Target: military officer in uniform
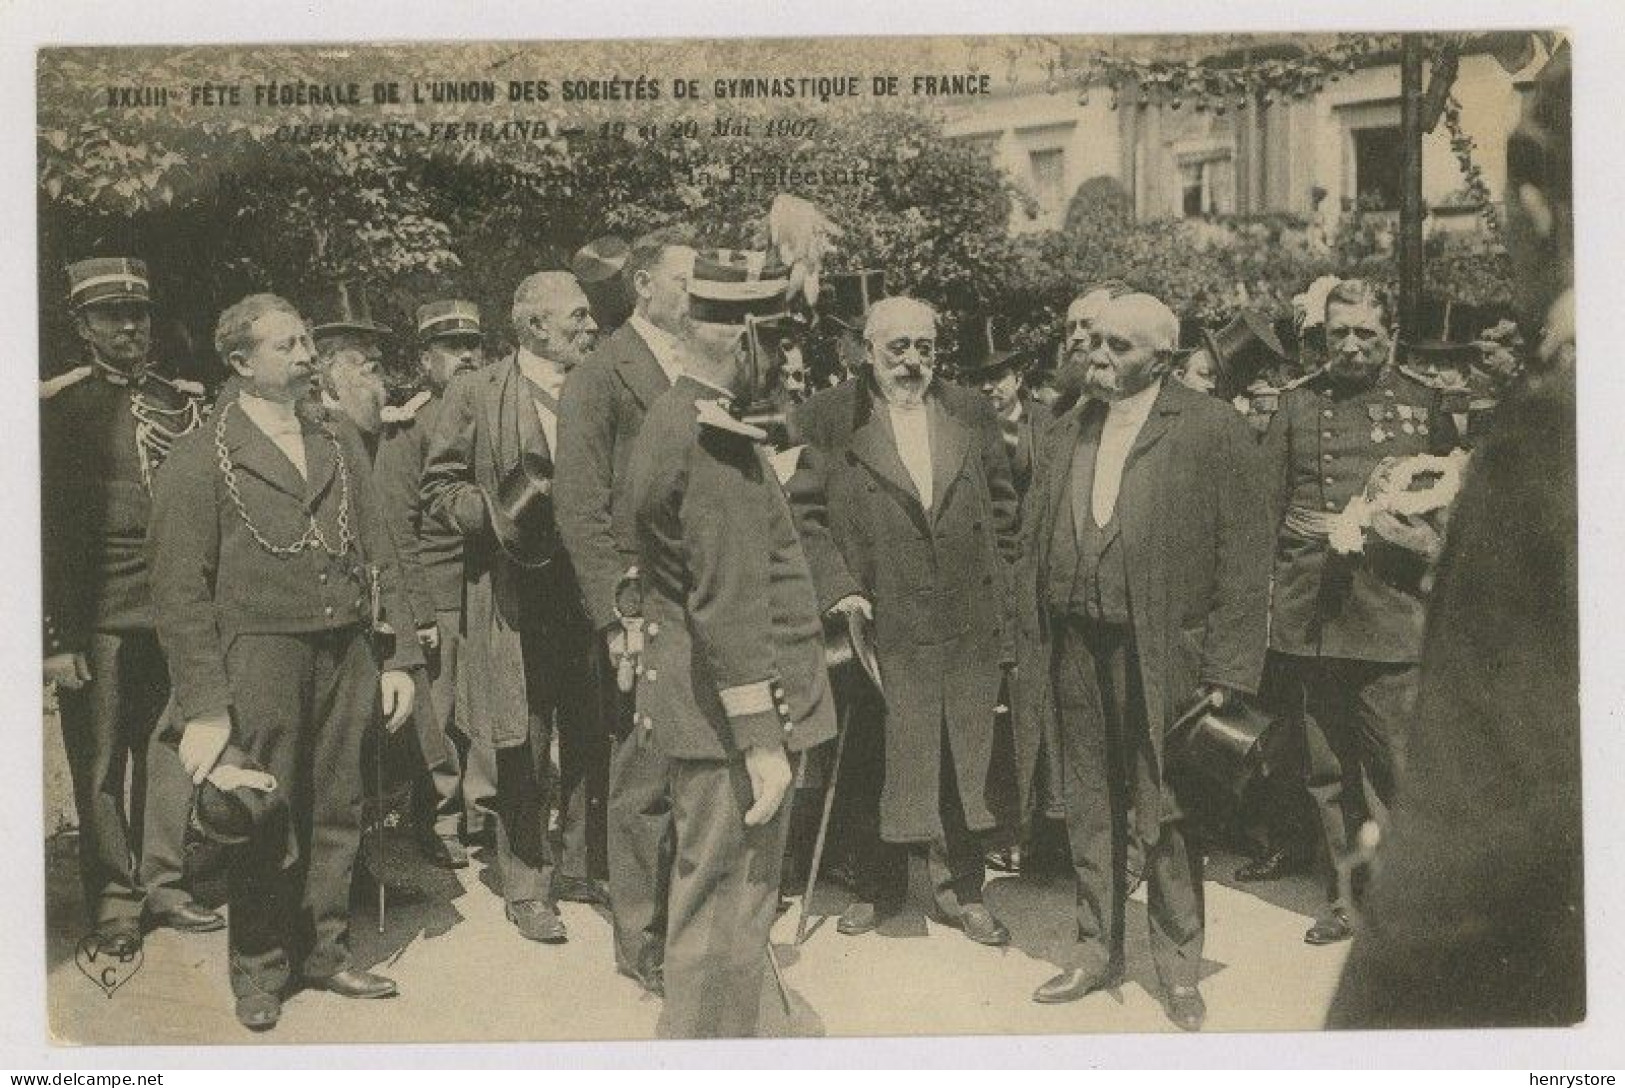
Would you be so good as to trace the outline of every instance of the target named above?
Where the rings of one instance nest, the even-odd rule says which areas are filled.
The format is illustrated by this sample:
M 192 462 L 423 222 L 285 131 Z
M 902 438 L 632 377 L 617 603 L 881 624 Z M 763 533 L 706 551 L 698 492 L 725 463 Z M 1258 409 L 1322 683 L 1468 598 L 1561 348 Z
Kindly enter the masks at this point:
M 1394 793 L 1403 751 L 1403 729 L 1415 693 L 1424 604 L 1409 590 L 1391 583 L 1361 557 L 1335 554 L 1327 541 L 1332 519 L 1363 489 L 1381 460 L 1429 452 L 1437 446 L 1437 397 L 1435 391 L 1403 375 L 1392 365 L 1388 301 L 1366 281 L 1344 280 L 1328 293 L 1325 312 L 1327 362 L 1321 371 L 1285 395 L 1265 437 L 1265 458 L 1278 532 L 1274 561 L 1270 646 L 1294 720 L 1304 722 L 1308 786 L 1319 811 L 1330 902 L 1304 938 L 1314 945 L 1344 940 L 1353 933 L 1334 869 L 1366 819 L 1382 820 Z
M 162 373 L 148 357 L 151 333 L 149 280 L 144 262 L 128 258 L 92 258 L 68 266 L 69 304 L 90 360 L 41 384 L 41 419 L 45 679 L 56 687 L 79 819 L 79 852 L 87 909 L 105 948 L 126 956 L 137 946 L 143 905 L 157 923 L 196 933 L 223 928 L 221 916 L 194 903 L 183 882 L 183 840 L 190 789 L 172 748 L 150 741 L 170 691 L 166 662 L 156 639 L 145 548 L 153 484 L 173 442 L 200 425 L 203 387 Z M 125 770 L 133 767 L 129 802 L 125 797 Z
M 487 816 L 482 805 L 494 792 L 495 754 L 488 742 L 478 741 L 459 694 L 463 635 L 463 537 L 452 525 L 431 515 L 422 502 L 420 487 L 429 438 L 444 404 L 444 393 L 453 378 L 484 366 L 483 334 L 478 307 L 466 300 L 444 299 L 427 303 L 417 310 L 421 371 L 426 387 L 403 404 L 383 409 L 384 434 L 375 465 L 375 478 L 386 519 L 409 580 L 404 588 L 411 606 L 416 634 L 429 662 L 429 688 L 418 696 L 419 741 L 431 789 L 429 826 L 422 842 L 428 858 L 441 866 L 460 869 L 468 864 L 465 843 L 482 834 Z
M 416 639 L 399 637 L 390 648 L 374 644 L 379 623 L 402 624 L 409 611 L 399 592 L 399 569 L 368 475 L 367 457 L 352 433 L 300 413 L 313 385 L 316 360 L 305 322 L 290 303 L 272 294 L 250 295 L 222 313 L 215 334 L 215 350 L 239 377 L 239 393 L 177 446 L 156 487 L 149 552 L 157 629 L 175 685 L 180 760 L 196 785 L 211 777 L 228 742 L 271 775 L 292 816 L 233 859 L 230 871 L 230 976 L 240 1023 L 253 1030 L 267 1030 L 279 1020 L 282 999 L 293 980 L 349 998 L 382 998 L 397 992 L 393 981 L 354 966 L 348 947 L 349 895 L 360 838 L 361 738 L 383 712 L 393 730 L 410 715 L 414 687 L 406 670 L 422 662 Z
M 653 406 L 635 443 L 626 481 L 637 549 L 645 640 L 638 667 L 635 731 L 664 755 L 676 836 L 664 964 L 665 1002 L 659 1030 L 666 1037 L 731 1037 L 756 1035 L 789 815 L 792 775 L 789 754 L 823 742 L 834 734 L 834 713 L 825 670 L 817 599 L 793 519 L 764 445 L 767 433 L 738 419 L 733 406 L 752 402 L 743 325 L 748 318 L 783 309 L 786 280 L 724 284 L 691 282 L 691 365 Z

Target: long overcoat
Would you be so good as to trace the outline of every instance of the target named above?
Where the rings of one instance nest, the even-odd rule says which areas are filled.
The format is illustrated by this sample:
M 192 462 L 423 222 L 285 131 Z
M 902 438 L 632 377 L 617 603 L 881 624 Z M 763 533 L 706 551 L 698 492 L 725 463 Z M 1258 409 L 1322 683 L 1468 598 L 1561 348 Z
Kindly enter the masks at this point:
M 465 536 L 465 640 L 462 666 L 467 672 L 468 719 L 498 748 L 521 746 L 529 737 L 529 712 L 520 627 L 543 629 L 549 638 L 580 639 L 591 637 L 569 558 L 555 534 L 549 534 L 553 549 L 543 566 L 528 571 L 511 561 L 496 543 L 488 513 L 503 478 L 513 469 L 523 448 L 552 457 L 528 388 L 514 355 L 481 370 L 456 376 L 447 389 L 429 441 L 421 483 L 424 505 L 431 514 L 458 527 Z
M 890 842 L 930 842 L 942 834 L 939 796 L 943 739 L 947 742 L 966 825 L 979 832 L 1010 821 L 1014 807 L 1007 760 L 995 761 L 994 714 L 1005 664 L 1014 662 L 1014 629 L 1010 618 L 1009 569 L 1018 548 L 1016 498 L 997 418 L 984 397 L 939 381 L 927 393 L 934 501 L 926 510 L 899 455 L 884 402 L 864 378 L 817 393 L 794 414 L 790 430 L 807 448 L 789 487 L 822 612 L 850 593 L 866 596 L 874 606 L 876 651 L 885 694 L 885 780 L 881 801 L 881 837 Z
M 1139 835 L 1149 843 L 1160 837 L 1160 824 L 1179 812 L 1164 785 L 1164 732 L 1194 700 L 1201 684 L 1215 684 L 1249 694 L 1257 691 L 1265 655 L 1271 547 L 1270 521 L 1259 452 L 1252 432 L 1229 405 L 1166 380 L 1125 464 L 1116 511 L 1128 573 L 1132 628 L 1150 731 L 1154 783 L 1141 783 L 1133 801 Z M 1071 517 L 1069 489 L 1073 457 L 1087 413 L 1104 413 L 1105 405 L 1086 400 L 1073 407 L 1048 431 L 1024 517 L 1025 547 L 1032 550 L 1031 579 L 1022 591 L 1035 594 L 1042 661 L 1052 659 L 1052 626 L 1043 594 L 1049 578 L 1050 542 L 1057 517 Z M 1053 753 L 1059 733 L 1053 698 L 1043 702 L 1042 715 L 1017 715 L 1018 730 L 1047 729 Z M 1103 721 L 1098 690 L 1091 675 L 1078 684 L 1094 707 L 1084 709 L 1083 720 Z M 1037 748 L 1030 736 L 1017 749 Z M 1104 787 L 1098 803 L 1109 803 Z

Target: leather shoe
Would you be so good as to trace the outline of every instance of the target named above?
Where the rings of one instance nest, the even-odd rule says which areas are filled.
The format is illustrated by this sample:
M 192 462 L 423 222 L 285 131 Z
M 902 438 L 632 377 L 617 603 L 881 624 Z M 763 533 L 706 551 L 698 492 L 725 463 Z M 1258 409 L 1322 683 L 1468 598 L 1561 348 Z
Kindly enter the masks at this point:
M 420 840 L 421 849 L 425 858 L 437 867 L 452 870 L 466 868 L 469 864 L 468 854 L 464 846 L 454 837 L 429 833 L 422 836 Z
M 1234 878 L 1237 883 L 1253 883 L 1279 880 L 1295 872 L 1297 868 L 1284 850 L 1274 850 L 1267 854 L 1249 861 L 1236 870 Z
M 277 995 L 263 992 L 257 992 L 252 994 L 238 997 L 235 1003 L 235 1015 L 241 1025 L 252 1031 L 265 1031 L 275 1026 L 280 1018 L 281 1002 Z
M 1022 870 L 1022 853 L 1019 846 L 1012 846 L 986 854 L 984 860 L 985 867 L 992 871 L 1007 874 L 1019 874 Z
M 504 905 L 506 916 L 526 939 L 542 943 L 561 944 L 566 942 L 568 934 L 564 922 L 552 905 L 540 900 L 528 900 Z
M 836 928 L 838 933 L 849 936 L 858 936 L 872 931 L 877 928 L 879 921 L 878 911 L 873 903 L 859 900 L 851 903 L 840 915 Z
M 306 980 L 311 988 L 330 992 L 347 998 L 366 999 L 376 999 L 392 997 L 398 995 L 398 988 L 395 982 L 387 977 L 354 967 L 344 969 L 331 975 Z
M 1007 945 L 1011 938 L 1008 930 L 983 903 L 973 903 L 963 906 L 957 924 L 968 938 L 980 944 L 991 946 L 1000 946 Z
M 203 907 L 194 902 L 188 901 L 168 910 L 152 912 L 151 918 L 155 926 L 171 928 L 184 933 L 204 933 L 217 931 L 226 927 L 226 920 L 217 912 Z
M 1167 1016 L 1181 1030 L 1191 1032 L 1200 1030 L 1205 1019 L 1206 1011 L 1205 1003 L 1197 986 L 1169 987 L 1165 997 L 1164 1005 Z
M 576 876 L 554 875 L 552 887 L 554 900 L 583 903 L 593 905 L 606 905 L 610 902 L 608 892 L 604 882 Z
M 1114 968 L 1086 970 L 1074 968 L 1065 971 L 1047 981 L 1034 992 L 1033 999 L 1036 1003 L 1053 1004 L 1065 1003 L 1079 1000 L 1094 991 L 1116 988 L 1122 982 L 1122 971 Z
M 97 942 L 101 951 L 111 956 L 122 960 L 131 957 L 142 946 L 142 937 L 139 927 L 133 922 L 104 923 L 97 931 Z
M 1353 927 L 1344 909 L 1340 907 L 1334 907 L 1326 914 L 1317 919 L 1305 934 L 1304 941 L 1312 945 L 1328 945 L 1350 939 L 1353 934 Z

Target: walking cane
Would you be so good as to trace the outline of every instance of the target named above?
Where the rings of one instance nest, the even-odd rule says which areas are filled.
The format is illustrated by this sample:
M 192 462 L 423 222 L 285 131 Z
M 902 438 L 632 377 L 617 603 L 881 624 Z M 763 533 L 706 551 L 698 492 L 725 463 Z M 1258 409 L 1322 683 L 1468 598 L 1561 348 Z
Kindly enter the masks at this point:
M 383 830 L 384 826 L 384 769 L 383 748 L 388 732 L 383 720 L 378 718 L 373 760 L 375 799 L 371 832 L 374 860 L 374 877 L 377 888 L 377 933 L 385 933 L 387 890 L 384 874 Z M 371 564 L 368 569 L 372 624 L 371 631 L 373 649 L 381 660 L 386 656 L 384 641 L 387 637 L 382 618 L 382 604 L 379 567 Z
M 831 816 L 847 733 L 847 723 L 843 719 L 838 730 L 833 764 L 826 789 L 806 886 L 800 907 L 794 943 L 797 947 L 805 940 L 811 898 L 814 892 Z M 805 770 L 806 754 L 803 752 L 798 779 Z

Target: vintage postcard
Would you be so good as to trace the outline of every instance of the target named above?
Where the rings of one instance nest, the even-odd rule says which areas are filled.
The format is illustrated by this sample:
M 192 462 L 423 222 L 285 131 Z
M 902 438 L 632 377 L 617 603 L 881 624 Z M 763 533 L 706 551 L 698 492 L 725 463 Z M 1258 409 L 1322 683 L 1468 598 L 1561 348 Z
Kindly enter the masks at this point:
M 36 53 L 46 975 L 49 1034 L 60 1045 L 461 1042 L 1572 1026 L 1587 1017 L 1580 799 L 1571 126 L 1573 33 L 1460 27 L 1425 32 L 61 46 Z

